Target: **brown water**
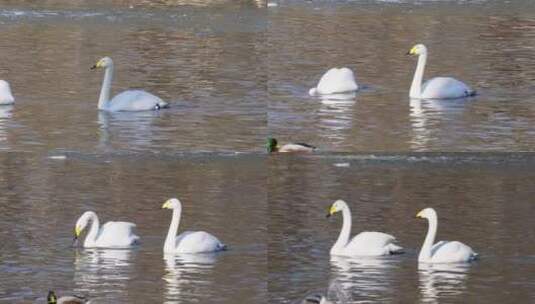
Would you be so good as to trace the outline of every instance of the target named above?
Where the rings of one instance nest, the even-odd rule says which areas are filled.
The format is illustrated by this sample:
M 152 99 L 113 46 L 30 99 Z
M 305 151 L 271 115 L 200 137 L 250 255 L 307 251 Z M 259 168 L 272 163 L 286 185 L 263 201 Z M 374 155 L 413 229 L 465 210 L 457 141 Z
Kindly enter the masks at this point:
M 269 194 L 269 233 L 268 254 L 269 264 L 268 287 L 270 303 L 291 303 L 312 291 L 323 291 L 334 281 L 338 282 L 351 303 L 532 303 L 535 299 L 535 259 L 534 186 L 535 158 L 531 155 L 483 155 L 434 154 L 428 155 L 405 155 L 313 156 L 305 158 L 270 157 Z M 336 240 L 342 225 L 340 214 L 326 220 L 327 208 L 337 199 L 345 199 L 353 212 L 353 235 L 361 231 L 382 231 L 394 235 L 406 250 L 405 254 L 386 258 L 370 259 L 330 259 L 329 250 Z M 426 207 L 436 208 L 439 220 L 437 240 L 458 240 L 470 245 L 482 258 L 469 266 L 445 266 L 418 270 L 417 255 L 427 231 L 427 223 L 415 218 L 417 212 Z
M 303 141 L 318 145 L 322 150 L 351 152 L 366 151 L 518 151 L 535 150 L 535 52 L 535 7 L 531 1 L 281 1 L 278 7 L 269 8 L 268 44 L 269 132 L 286 141 Z M 480 93 L 476 98 L 453 101 L 411 101 L 407 96 L 416 64 L 416 58 L 405 56 L 406 52 L 417 42 L 428 45 L 429 55 L 425 79 L 435 76 L 453 76 L 466 82 Z M 354 70 L 363 89 L 355 98 L 342 102 L 309 97 L 308 88 L 315 87 L 321 76 L 328 68 L 345 65 Z
M 255 156 L 227 157 L 192 156 L 188 157 L 162 156 L 100 157 L 92 155 L 69 154 L 67 160 L 57 160 L 30 155 L 0 154 L 0 170 L 5 173 L 0 181 L 0 274 L 0 303 L 33 303 L 35 299 L 43 298 L 50 288 L 62 293 L 86 294 L 99 303 L 239 303 L 261 303 L 266 297 L 266 205 L 264 158 Z M 135 222 L 142 244 L 133 250 L 87 250 L 71 248 L 73 228 L 78 217 L 86 210 L 94 210 L 102 221 L 119 220 Z M 229 250 L 215 255 L 181 256 L 174 258 L 163 258 L 163 244 L 171 219 L 171 212 L 161 209 L 164 200 L 177 196 L 183 203 L 183 214 L 179 230 L 204 230 L 214 234 L 229 246 Z

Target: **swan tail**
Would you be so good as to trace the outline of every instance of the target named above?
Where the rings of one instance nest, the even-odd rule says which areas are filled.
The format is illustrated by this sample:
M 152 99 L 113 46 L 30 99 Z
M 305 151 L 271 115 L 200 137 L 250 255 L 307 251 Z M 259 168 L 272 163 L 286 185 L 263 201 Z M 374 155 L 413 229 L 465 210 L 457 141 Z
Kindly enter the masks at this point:
M 405 252 L 403 248 L 400 246 L 393 244 L 389 244 L 388 249 L 391 255 L 392 254 L 403 254 Z
M 315 96 L 319 95 L 318 92 L 317 88 L 311 88 L 309 91 L 309 95 L 311 96 Z
M 470 261 L 478 260 L 480 256 L 478 253 L 473 252 L 470 257 Z
M 466 91 L 466 96 L 469 97 L 477 95 L 477 91 L 472 89 Z
M 224 251 L 228 250 L 228 246 L 225 244 L 220 243 L 218 246 L 218 251 Z

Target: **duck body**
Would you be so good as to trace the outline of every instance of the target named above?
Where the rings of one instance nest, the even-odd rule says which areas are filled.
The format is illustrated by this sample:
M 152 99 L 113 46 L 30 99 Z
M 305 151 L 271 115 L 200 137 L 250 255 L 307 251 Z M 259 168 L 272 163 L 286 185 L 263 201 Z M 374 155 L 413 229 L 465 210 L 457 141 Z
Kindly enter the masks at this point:
M 317 86 L 309 90 L 309 95 L 313 96 L 328 95 L 332 94 L 353 92 L 358 90 L 358 86 L 353 71 L 348 68 L 344 67 L 342 68 L 332 68 L 325 73 L 321 78 Z
M 266 144 L 267 152 L 270 153 L 277 153 L 275 152 L 285 153 L 312 152 L 317 149 L 316 147 L 305 143 L 291 143 L 280 146 L 278 143 L 277 139 L 269 137 L 267 140 Z

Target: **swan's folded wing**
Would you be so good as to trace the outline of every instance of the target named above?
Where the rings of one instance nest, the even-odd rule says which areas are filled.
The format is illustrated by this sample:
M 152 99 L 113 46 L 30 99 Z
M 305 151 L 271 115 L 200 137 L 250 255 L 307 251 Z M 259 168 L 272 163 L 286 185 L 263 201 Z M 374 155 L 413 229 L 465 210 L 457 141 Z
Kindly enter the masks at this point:
M 129 222 L 108 222 L 102 226 L 100 233 L 98 237 L 98 242 L 103 245 L 112 247 L 117 246 L 128 246 L 136 242 L 140 238 L 133 234 L 133 229 L 137 226 L 133 223 Z
M 472 95 L 473 95 L 473 90 L 464 83 L 454 78 L 448 77 L 435 77 L 425 82 L 422 86 L 422 98 L 439 99 L 446 99 L 466 97 Z
M 321 94 L 341 93 L 354 91 L 358 89 L 358 85 L 356 83 L 354 73 L 350 69 L 346 68 L 332 68 L 325 73 L 320 80 L 317 87 L 317 91 Z
M 165 107 L 167 104 L 160 98 L 152 94 L 142 90 L 127 90 L 117 95 L 110 101 L 109 106 L 109 111 L 136 111 L 151 110 L 156 109 L 156 106 Z
M 385 233 L 379 232 L 362 232 L 357 235 L 350 241 L 346 247 L 347 250 L 353 251 L 359 254 L 368 255 L 376 255 L 389 254 L 390 249 L 389 245 L 394 243 L 396 239 L 394 236 Z
M 475 254 L 473 250 L 468 246 L 460 242 L 456 241 L 452 241 L 450 242 L 446 241 L 442 241 L 435 244 L 431 249 L 433 262 L 441 262 L 445 263 L 458 262 L 467 262 L 473 259 Z
M 176 240 L 177 248 L 179 252 L 187 253 L 204 252 L 211 252 L 220 250 L 224 249 L 223 244 L 214 236 L 206 232 L 202 231 L 187 231 L 177 236 Z

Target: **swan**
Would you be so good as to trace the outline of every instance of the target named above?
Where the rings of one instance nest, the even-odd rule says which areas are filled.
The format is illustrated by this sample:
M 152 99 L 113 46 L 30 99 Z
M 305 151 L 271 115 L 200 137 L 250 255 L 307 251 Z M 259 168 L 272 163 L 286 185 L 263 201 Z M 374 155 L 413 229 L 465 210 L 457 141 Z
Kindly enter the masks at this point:
M 422 44 L 418 44 L 413 47 L 410 50 L 407 54 L 410 55 L 419 55 L 417 66 L 411 86 L 410 91 L 410 98 L 423 99 L 450 99 L 461 98 L 475 95 L 477 93 L 473 90 L 466 84 L 456 79 L 449 77 L 436 77 L 426 81 L 422 85 L 423 76 L 427 59 L 427 54 L 428 54 L 426 46 Z
M 277 152 L 285 153 L 288 152 L 313 152 L 316 148 L 317 147 L 304 143 L 291 143 L 280 146 L 278 145 L 278 141 L 274 138 L 268 138 L 266 145 L 267 151 L 268 153 Z
M 172 219 L 163 249 L 165 253 L 187 253 L 191 254 L 198 253 L 205 253 L 225 250 L 226 246 L 218 240 L 215 236 L 203 231 L 186 231 L 177 236 L 177 234 L 182 208 L 181 202 L 175 198 L 171 198 L 163 204 L 162 208 L 167 209 L 173 209 L 173 214 Z
M 329 217 L 335 213 L 341 211 L 343 216 L 343 226 L 337 241 L 332 247 L 329 254 L 336 256 L 378 256 L 403 253 L 403 248 L 395 244 L 396 239 L 391 235 L 380 232 L 362 232 L 355 236 L 350 241 L 351 225 L 352 223 L 350 210 L 346 202 L 342 200 L 336 200 L 331 206 L 326 217 Z
M 479 256 L 469 246 L 457 241 L 441 241 L 433 245 L 437 230 L 437 212 L 432 208 L 427 208 L 420 211 L 416 216 L 419 218 L 426 218 L 429 223 L 428 231 L 426 237 L 419 254 L 418 261 L 421 263 L 462 263 L 469 262 L 476 259 Z
M 0 80 L 0 105 L 8 105 L 12 104 L 16 101 L 15 100 L 11 92 L 10 86 L 8 82 L 4 80 Z
M 49 291 L 47 298 L 47 304 L 78 304 L 91 303 L 85 297 L 81 296 L 74 295 L 72 296 L 64 296 L 58 299 L 54 291 Z
M 97 62 L 91 69 L 104 68 L 105 72 L 99 99 L 98 104 L 98 109 L 100 110 L 113 112 L 120 111 L 135 111 L 158 110 L 167 107 L 168 105 L 165 101 L 154 95 L 142 90 L 128 90 L 116 95 L 113 99 L 109 100 L 110 96 L 112 77 L 113 79 L 114 65 L 112 59 L 108 57 L 104 57 Z
M 91 211 L 86 211 L 77 221 L 75 228 L 75 234 L 74 239 L 77 240 L 82 232 L 91 220 L 92 224 L 86 236 L 83 247 L 88 248 L 128 248 L 139 243 L 139 237 L 131 231 L 137 226 L 133 223 L 127 222 L 108 222 L 100 228 L 99 225 L 99 220 L 95 212 Z
M 353 71 L 348 68 L 344 67 L 342 68 L 332 68 L 325 73 L 321 78 L 317 86 L 317 87 L 309 89 L 309 95 L 314 96 L 342 93 L 354 92 L 358 90 L 358 85 L 357 85 Z

